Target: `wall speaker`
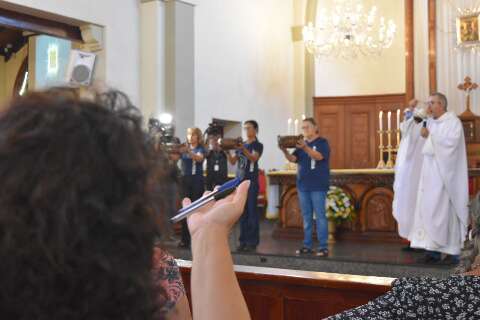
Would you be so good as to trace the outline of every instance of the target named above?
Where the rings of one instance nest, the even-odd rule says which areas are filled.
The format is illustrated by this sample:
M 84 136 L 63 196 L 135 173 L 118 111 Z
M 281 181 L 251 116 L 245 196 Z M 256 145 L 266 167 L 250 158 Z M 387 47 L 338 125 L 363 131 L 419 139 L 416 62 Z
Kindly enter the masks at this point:
M 77 50 L 72 49 L 70 54 L 69 65 L 67 71 L 67 82 L 71 85 L 77 85 L 86 86 L 90 85 L 93 75 L 96 57 L 94 53 Z

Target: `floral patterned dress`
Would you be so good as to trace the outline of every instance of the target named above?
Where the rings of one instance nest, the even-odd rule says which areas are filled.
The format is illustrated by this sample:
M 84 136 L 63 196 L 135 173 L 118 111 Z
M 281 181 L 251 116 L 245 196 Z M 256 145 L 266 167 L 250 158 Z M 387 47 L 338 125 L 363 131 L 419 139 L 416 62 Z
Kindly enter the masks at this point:
M 367 304 L 328 318 L 330 320 L 352 319 L 356 320 L 405 319 L 450 319 L 461 320 L 480 319 L 480 277 L 476 276 L 452 276 L 444 280 L 428 278 L 407 278 L 395 280 L 392 285 L 392 290 L 386 294 L 376 299 L 371 301 Z
M 185 290 L 179 269 L 175 261 L 175 259 L 166 252 L 157 247 L 154 248 L 153 261 L 152 276 L 154 284 L 154 288 L 157 288 L 158 293 L 157 296 L 156 303 L 159 307 L 155 314 L 154 319 L 164 319 L 164 316 L 174 307 L 181 297 L 185 295 Z

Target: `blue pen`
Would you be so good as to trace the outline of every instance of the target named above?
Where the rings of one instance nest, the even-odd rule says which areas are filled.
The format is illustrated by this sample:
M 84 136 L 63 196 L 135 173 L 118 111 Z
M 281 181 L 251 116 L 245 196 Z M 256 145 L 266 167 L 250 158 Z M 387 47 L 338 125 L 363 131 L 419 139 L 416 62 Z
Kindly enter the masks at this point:
M 208 194 L 193 202 L 188 206 L 179 210 L 177 214 L 171 218 L 171 222 L 176 223 L 186 218 L 196 210 L 213 201 L 217 201 L 226 197 L 235 191 L 235 189 L 239 186 L 242 181 L 239 177 L 225 183 L 212 193 Z

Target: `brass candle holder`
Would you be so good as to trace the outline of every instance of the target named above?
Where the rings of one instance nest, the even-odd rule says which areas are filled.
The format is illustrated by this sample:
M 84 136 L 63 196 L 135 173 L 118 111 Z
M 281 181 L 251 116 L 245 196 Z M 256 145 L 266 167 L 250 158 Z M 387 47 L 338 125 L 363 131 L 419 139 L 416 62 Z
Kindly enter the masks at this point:
M 394 131 L 396 131 L 396 135 L 397 143 L 395 150 L 395 151 L 399 152 L 398 151 L 400 145 L 401 139 L 401 132 L 399 128 Z
M 380 159 L 378 165 L 377 164 L 377 169 L 384 169 L 386 165 L 383 159 L 383 156 L 385 151 L 385 147 L 383 144 L 383 136 L 385 132 L 384 130 L 380 130 L 378 131 L 380 139 L 379 150 Z
M 392 135 L 393 131 L 391 130 L 387 130 L 387 135 L 388 143 L 387 147 L 388 155 L 387 162 L 385 166 L 385 168 L 390 169 L 392 169 L 394 166 L 392 155 L 393 150 L 392 141 Z

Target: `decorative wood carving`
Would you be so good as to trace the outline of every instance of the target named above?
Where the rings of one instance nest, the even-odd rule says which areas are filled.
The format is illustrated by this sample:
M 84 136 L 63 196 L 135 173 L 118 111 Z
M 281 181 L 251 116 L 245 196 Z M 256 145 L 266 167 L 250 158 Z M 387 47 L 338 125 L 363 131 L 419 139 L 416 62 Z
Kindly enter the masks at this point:
M 369 241 L 396 242 L 401 241 L 397 233 L 397 226 L 392 214 L 393 189 L 394 176 L 393 172 L 385 172 L 378 169 L 378 172 L 369 174 L 361 173 L 344 173 L 332 172 L 330 183 L 341 188 L 350 195 L 357 212 L 358 217 L 355 221 L 342 224 L 337 233 L 337 239 L 343 239 Z M 279 226 L 274 230 L 274 237 L 294 238 L 298 239 L 303 237 L 302 218 L 295 185 L 296 175 L 291 173 L 279 174 L 269 175 L 269 184 L 279 184 L 282 191 Z M 480 169 L 470 168 L 469 175 L 472 184 L 477 185 L 476 178 L 480 176 Z M 476 164 L 480 168 L 480 144 L 475 148 L 468 151 L 477 158 Z
M 467 159 L 469 168 L 480 168 L 480 117 L 473 113 L 470 108 L 471 91 L 475 90 L 479 87 L 477 83 L 472 82 L 471 78 L 467 76 L 462 83 L 457 86 L 458 89 L 466 92 L 467 96 L 466 105 L 466 109 L 459 117 L 463 126 L 465 138 L 467 145 Z M 471 196 L 475 196 L 480 189 L 480 178 L 469 178 L 469 192 Z
M 363 229 L 362 231 L 372 232 L 397 232 L 397 225 L 395 219 L 393 218 L 392 211 L 393 193 L 391 189 L 382 187 L 376 187 L 366 193 L 363 199 L 360 212 L 360 218 Z
M 461 114 L 464 116 L 475 116 L 471 110 L 471 92 L 477 89 L 478 89 L 478 84 L 471 81 L 473 80 L 468 76 L 466 76 L 463 83 L 460 84 L 456 87 L 460 90 L 465 92 L 466 94 L 466 110 Z
M 281 201 L 282 204 L 280 212 L 281 218 L 281 223 L 283 228 L 303 228 L 303 223 L 298 196 L 297 189 L 295 188 L 291 188 L 282 196 Z
M 466 76 L 464 82 L 458 85 L 457 88 L 462 91 L 466 92 L 466 109 L 459 117 L 463 124 L 465 137 L 467 144 L 474 143 L 480 143 L 480 117 L 476 115 L 471 111 L 470 106 L 470 96 L 472 91 L 478 89 L 478 84 L 471 81 L 471 77 Z

